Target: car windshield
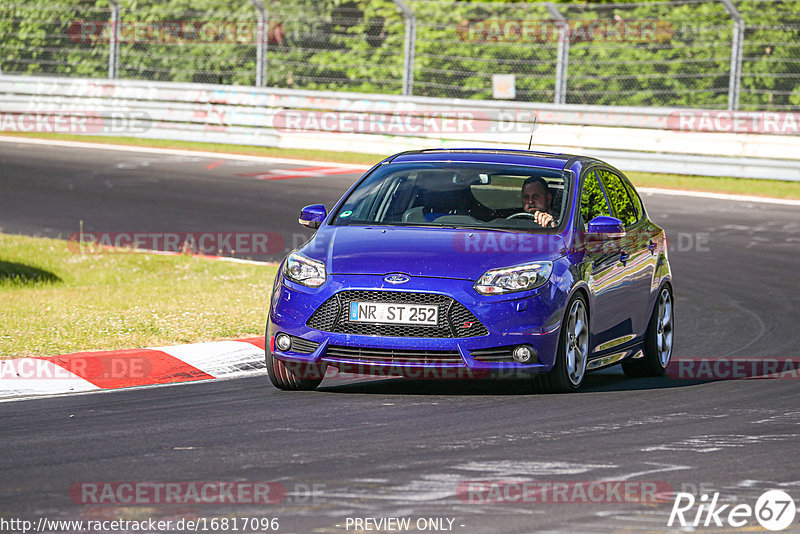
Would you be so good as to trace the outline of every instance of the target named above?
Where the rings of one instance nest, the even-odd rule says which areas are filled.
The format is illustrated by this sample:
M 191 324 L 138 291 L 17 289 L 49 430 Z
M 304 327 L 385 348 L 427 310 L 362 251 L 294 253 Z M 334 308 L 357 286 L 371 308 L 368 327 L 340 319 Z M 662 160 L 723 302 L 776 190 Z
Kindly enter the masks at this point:
M 354 225 L 425 226 L 500 229 L 518 231 L 544 231 L 559 227 L 565 219 L 566 205 L 572 173 L 536 167 L 504 164 L 457 162 L 417 162 L 380 166 L 350 193 L 334 216 L 332 224 L 337 226 Z M 541 216 L 535 212 L 550 214 L 543 227 Z

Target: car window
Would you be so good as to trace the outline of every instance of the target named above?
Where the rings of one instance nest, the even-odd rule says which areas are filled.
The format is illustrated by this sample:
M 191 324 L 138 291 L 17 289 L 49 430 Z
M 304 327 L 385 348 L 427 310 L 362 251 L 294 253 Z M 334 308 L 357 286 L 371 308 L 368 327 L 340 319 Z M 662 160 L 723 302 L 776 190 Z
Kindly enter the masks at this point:
M 607 170 L 600 170 L 598 172 L 602 180 L 615 217 L 621 220 L 625 227 L 635 224 L 639 219 L 636 209 L 621 178 L 617 175 Z
M 642 202 L 638 194 L 633 187 L 629 182 L 622 180 L 625 186 L 629 196 L 633 204 L 634 209 L 636 213 L 636 220 L 638 221 L 642 219 L 644 215 L 644 210 Z
M 594 171 L 591 171 L 585 177 L 581 197 L 581 212 L 585 230 L 589 221 L 598 216 L 609 216 L 610 212 L 602 189 Z
M 527 231 L 539 231 L 543 229 L 525 208 L 523 201 L 523 189 L 533 181 L 546 191 L 546 201 L 534 204 L 539 210 L 550 214 L 557 227 L 564 221 L 571 174 L 558 170 L 506 164 L 462 162 L 412 162 L 380 166 L 352 191 L 335 214 L 333 224 L 338 226 L 365 224 L 464 227 L 483 227 Z

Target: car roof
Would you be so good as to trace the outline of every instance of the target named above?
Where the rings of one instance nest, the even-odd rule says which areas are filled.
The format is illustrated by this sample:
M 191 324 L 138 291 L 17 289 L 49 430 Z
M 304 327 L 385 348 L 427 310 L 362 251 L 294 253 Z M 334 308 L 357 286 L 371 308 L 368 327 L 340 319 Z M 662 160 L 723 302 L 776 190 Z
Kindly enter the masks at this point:
M 451 149 L 432 149 L 408 151 L 396 154 L 386 159 L 383 163 L 395 163 L 437 161 L 500 163 L 533 166 L 561 170 L 576 160 L 593 161 L 593 159 L 575 155 L 534 151 L 509 149 L 467 148 L 455 148 Z

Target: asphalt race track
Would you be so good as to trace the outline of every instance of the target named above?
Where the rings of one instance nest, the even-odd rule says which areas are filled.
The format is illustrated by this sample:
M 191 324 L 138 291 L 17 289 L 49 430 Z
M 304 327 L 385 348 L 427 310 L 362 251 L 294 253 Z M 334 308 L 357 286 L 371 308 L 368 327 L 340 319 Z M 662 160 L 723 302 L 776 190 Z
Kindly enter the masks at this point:
M 783 489 L 800 505 L 800 374 L 772 380 L 627 379 L 617 367 L 589 376 L 580 394 L 536 395 L 525 382 L 414 381 L 398 379 L 327 380 L 316 392 L 279 392 L 262 377 L 0 403 L 0 516 L 59 519 L 278 517 L 281 532 L 354 533 L 353 518 L 439 518 L 455 532 L 581 532 L 678 531 L 667 527 L 673 500 L 641 503 L 609 494 L 601 502 L 566 499 L 505 499 L 512 502 L 474 502 L 457 490 L 469 481 L 587 482 L 648 482 L 697 495 L 719 493 L 719 504 L 740 502 L 753 506 L 764 490 Z M 288 243 L 307 235 L 296 222 L 299 208 L 312 203 L 332 204 L 359 173 L 266 180 L 257 174 L 302 167 L 209 158 L 0 143 L 0 228 L 6 233 L 67 237 L 82 219 L 86 231 L 267 231 L 280 233 Z M 800 340 L 800 207 L 650 194 L 644 199 L 651 217 L 668 231 L 675 286 L 677 334 L 673 359 L 698 359 L 722 357 L 746 360 L 797 358 Z M 83 482 L 187 482 L 276 482 L 286 489 L 286 496 L 271 504 L 214 504 L 95 505 L 75 503 L 69 489 Z M 788 531 L 800 531 L 799 515 Z M 687 521 L 694 519 L 696 507 L 686 514 Z

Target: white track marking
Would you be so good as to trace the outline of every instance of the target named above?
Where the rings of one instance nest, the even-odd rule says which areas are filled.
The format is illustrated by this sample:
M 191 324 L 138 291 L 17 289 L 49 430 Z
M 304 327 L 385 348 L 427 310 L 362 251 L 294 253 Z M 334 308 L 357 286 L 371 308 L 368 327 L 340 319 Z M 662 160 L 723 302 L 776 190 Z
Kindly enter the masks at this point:
M 741 448 L 752 445 L 769 442 L 794 441 L 800 438 L 800 434 L 792 433 L 784 433 L 786 434 L 749 435 L 738 434 L 716 435 L 701 435 L 661 445 L 642 448 L 641 452 L 667 451 L 708 453 L 730 448 Z
M 800 200 L 783 199 L 777 198 L 762 197 L 704 192 L 666 189 L 637 187 L 636 190 L 645 195 L 649 194 L 682 196 L 686 196 L 698 198 L 703 198 L 741 202 L 766 203 L 800 207 Z
M 475 461 L 453 466 L 454 469 L 481 472 L 483 477 L 506 478 L 513 476 L 557 476 L 581 474 L 600 469 L 608 469 L 617 468 L 617 465 L 607 464 L 594 464 L 559 462 L 541 461 L 529 461 L 519 460 L 517 461 Z
M 21 358 L 9 360 L 0 360 L 0 398 L 11 397 L 19 397 L 83 392 L 99 390 L 97 386 L 50 361 L 33 358 Z
M 640 477 L 651 474 L 664 472 L 694 469 L 690 466 L 674 464 L 661 464 L 653 462 L 645 462 L 646 465 L 658 466 L 656 468 L 626 474 L 602 478 L 597 481 L 613 481 L 611 482 L 625 481 L 634 478 Z
M 201 343 L 164 347 L 151 347 L 152 349 L 164 352 L 203 371 L 216 378 L 252 373 L 253 370 L 265 368 L 264 351 L 250 343 L 238 341 L 222 341 L 216 342 Z
M 355 170 L 366 170 L 372 167 L 368 165 L 349 164 L 334 162 L 275 157 L 246 155 L 220 152 L 210 152 L 190 150 L 172 149 L 98 143 L 41 139 L 17 137 L 0 136 L 0 142 L 4 142 L 79 148 L 87 148 L 105 150 L 110 150 L 139 153 L 201 157 L 219 159 L 223 159 L 297 165 L 307 166 L 313 164 L 342 168 L 351 168 Z M 380 156 L 376 156 L 376 164 L 379 160 Z

